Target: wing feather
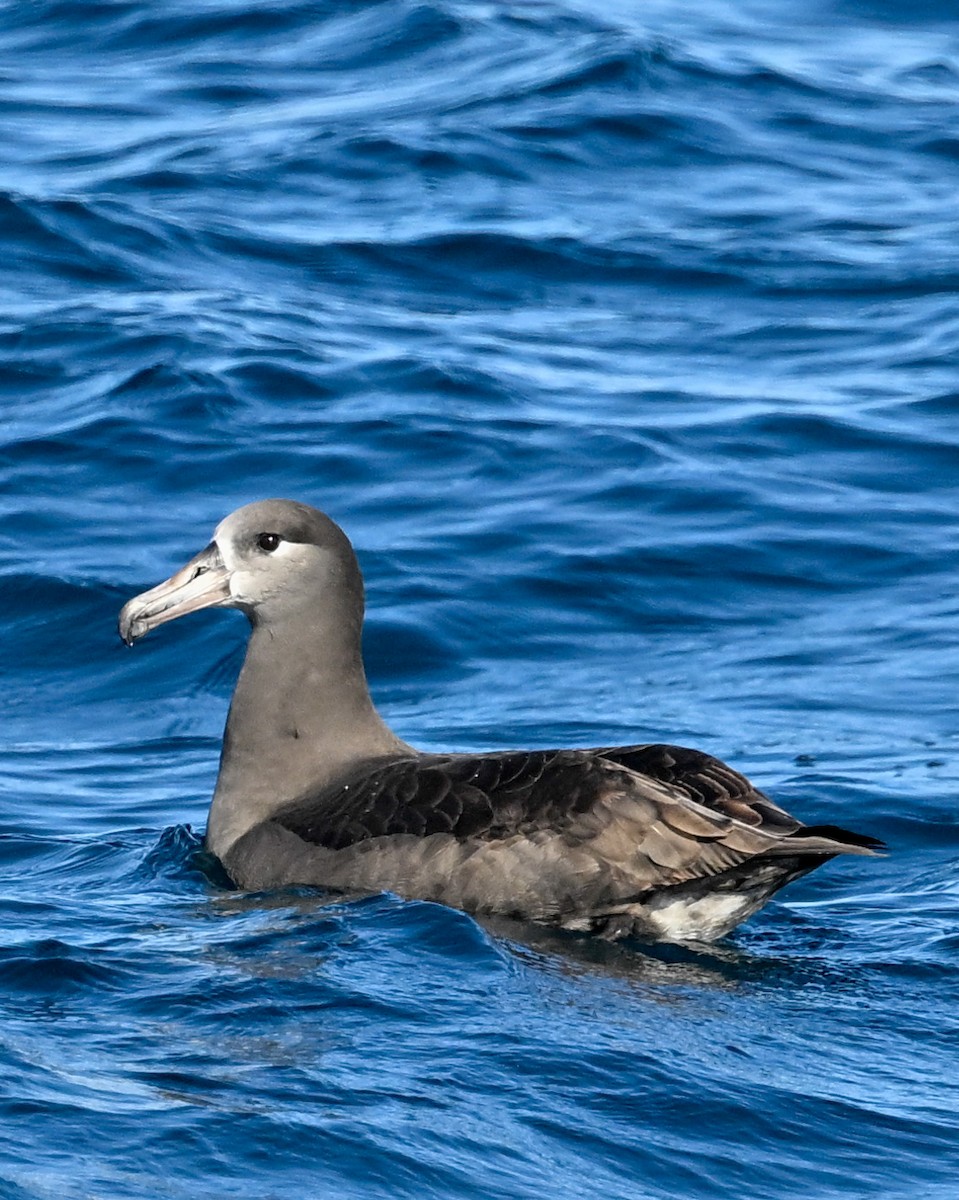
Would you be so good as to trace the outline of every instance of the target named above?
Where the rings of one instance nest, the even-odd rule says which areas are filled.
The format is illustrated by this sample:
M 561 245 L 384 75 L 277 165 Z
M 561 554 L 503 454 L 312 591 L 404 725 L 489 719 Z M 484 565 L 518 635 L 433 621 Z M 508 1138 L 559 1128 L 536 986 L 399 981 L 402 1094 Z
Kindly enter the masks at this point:
M 625 747 L 604 748 L 594 752 L 639 773 L 674 788 L 695 802 L 744 824 L 778 830 L 781 834 L 786 835 L 800 828 L 802 824 L 776 804 L 747 778 L 720 760 L 701 751 L 665 744 L 650 744 Z
M 872 853 L 872 841 L 823 826 L 807 831 L 741 775 L 707 754 L 674 746 L 653 745 L 583 750 L 544 750 L 477 755 L 413 755 L 363 764 L 337 783 L 285 806 L 237 842 L 224 865 L 246 887 L 308 882 L 352 890 L 385 888 L 477 912 L 497 913 L 607 932 L 612 937 L 636 928 L 654 937 L 717 936 L 754 910 L 779 886 L 837 853 Z M 670 906 L 695 905 L 712 889 L 721 895 L 719 910 L 685 918 L 655 916 Z
M 375 839 L 444 835 L 475 847 L 509 846 L 511 855 L 545 855 L 545 847 L 560 838 L 572 873 L 607 873 L 617 894 L 632 893 L 714 875 L 767 850 L 799 825 L 739 774 L 707 755 L 677 747 L 656 745 L 579 751 L 539 751 L 476 755 L 422 755 L 369 765 L 335 787 L 287 806 L 273 819 L 307 843 L 337 851 Z

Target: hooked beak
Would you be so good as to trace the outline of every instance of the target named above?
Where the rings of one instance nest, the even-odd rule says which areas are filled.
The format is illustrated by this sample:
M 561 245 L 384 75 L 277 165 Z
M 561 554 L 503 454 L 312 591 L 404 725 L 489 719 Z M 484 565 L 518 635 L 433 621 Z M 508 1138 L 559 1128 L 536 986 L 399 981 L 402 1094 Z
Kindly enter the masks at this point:
M 232 599 L 229 587 L 229 573 L 222 559 L 216 543 L 212 542 L 179 571 L 166 581 L 128 601 L 121 611 L 118 624 L 120 637 L 129 646 L 157 626 L 203 608 L 228 604 Z

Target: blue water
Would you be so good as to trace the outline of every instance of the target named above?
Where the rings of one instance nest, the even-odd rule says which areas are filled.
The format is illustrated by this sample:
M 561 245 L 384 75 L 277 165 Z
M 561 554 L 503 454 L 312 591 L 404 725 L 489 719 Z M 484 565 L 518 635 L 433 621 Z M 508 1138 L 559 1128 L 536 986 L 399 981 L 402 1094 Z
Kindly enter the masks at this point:
M 0 821 L 0 1189 L 3 1200 L 269 1200 L 273 1198 L 607 1200 L 953 1200 L 959 1193 L 959 371 L 959 19 L 946 3 L 626 0 L 548 2 L 225 0 L 37 0 L 4 6 L 0 28 L 0 231 L 0 612 L 3 812 Z M 237 613 L 198 613 L 126 651 L 114 633 L 120 603 L 184 562 L 232 507 L 277 494 L 324 507 L 355 540 L 369 584 L 368 664 L 376 698 L 395 729 L 424 750 L 671 740 L 719 753 L 808 821 L 840 823 L 888 840 L 889 858 L 831 862 L 713 949 L 644 948 L 479 923 L 442 907 L 396 899 L 234 894 L 198 852 L 223 721 L 246 630 Z

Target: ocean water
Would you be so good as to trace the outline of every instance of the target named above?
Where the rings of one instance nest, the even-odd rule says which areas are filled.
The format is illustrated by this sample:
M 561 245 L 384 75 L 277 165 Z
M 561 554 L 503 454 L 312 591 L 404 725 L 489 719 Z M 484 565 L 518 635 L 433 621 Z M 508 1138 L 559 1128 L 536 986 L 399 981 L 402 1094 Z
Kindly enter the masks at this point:
M 951 1200 L 959 1194 L 959 209 L 959 19 L 942 0 L 741 1 L 403 0 L 98 0 L 0 5 L 0 230 L 0 713 L 0 1195 L 5 1200 L 269 1200 L 273 1197 L 606 1200 Z M 356 543 L 369 586 L 368 666 L 377 701 L 395 729 L 425 750 L 670 740 L 716 752 L 808 821 L 840 823 L 888 840 L 888 858 L 831 862 L 715 947 L 618 945 L 474 919 L 432 904 L 309 893 L 238 895 L 199 850 L 223 722 L 246 631 L 238 613 L 198 613 L 126 650 L 114 632 L 118 607 L 205 545 L 217 520 L 242 502 L 275 495 L 305 499 L 334 515 Z

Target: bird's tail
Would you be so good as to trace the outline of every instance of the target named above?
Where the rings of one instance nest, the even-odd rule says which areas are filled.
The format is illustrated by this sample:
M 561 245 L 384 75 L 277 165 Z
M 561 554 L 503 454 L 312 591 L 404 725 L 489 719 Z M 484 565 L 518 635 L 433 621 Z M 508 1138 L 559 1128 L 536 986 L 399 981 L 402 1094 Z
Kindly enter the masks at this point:
M 782 841 L 773 853 L 780 854 L 801 854 L 826 855 L 851 854 L 873 856 L 886 850 L 886 845 L 880 840 L 870 836 L 856 833 L 837 826 L 825 824 L 801 827 Z

